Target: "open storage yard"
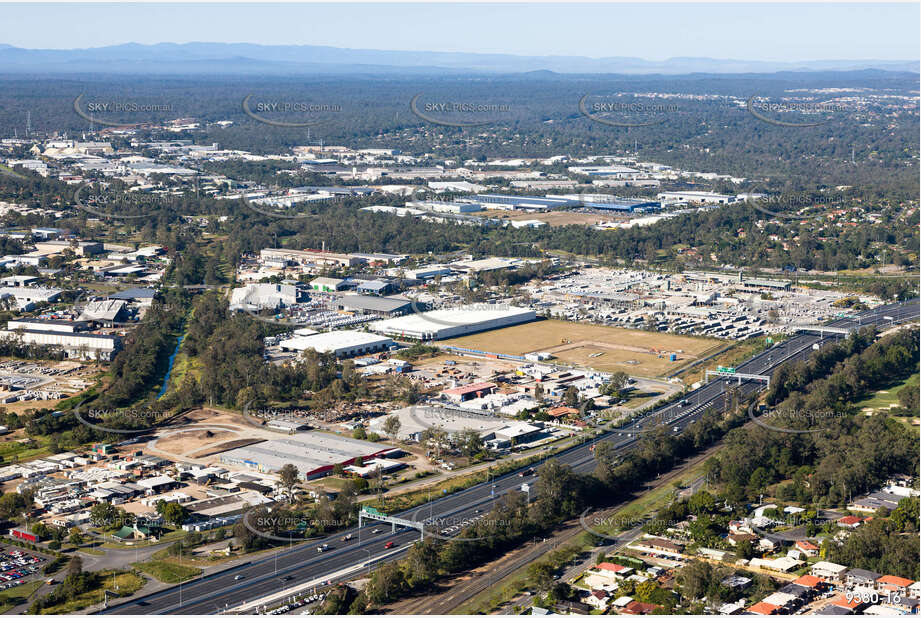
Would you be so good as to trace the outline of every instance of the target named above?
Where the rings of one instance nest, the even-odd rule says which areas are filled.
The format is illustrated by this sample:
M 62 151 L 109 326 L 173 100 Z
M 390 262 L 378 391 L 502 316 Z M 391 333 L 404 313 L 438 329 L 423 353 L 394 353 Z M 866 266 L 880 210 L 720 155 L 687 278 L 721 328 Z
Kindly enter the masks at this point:
M 715 339 L 674 335 L 670 334 L 554 320 L 545 320 L 442 341 L 442 344 L 495 353 L 521 355 L 533 352 L 547 352 L 562 361 L 603 371 L 623 371 L 629 374 L 647 377 L 660 376 L 717 350 L 724 342 Z M 677 354 L 677 361 L 668 360 L 671 353 Z

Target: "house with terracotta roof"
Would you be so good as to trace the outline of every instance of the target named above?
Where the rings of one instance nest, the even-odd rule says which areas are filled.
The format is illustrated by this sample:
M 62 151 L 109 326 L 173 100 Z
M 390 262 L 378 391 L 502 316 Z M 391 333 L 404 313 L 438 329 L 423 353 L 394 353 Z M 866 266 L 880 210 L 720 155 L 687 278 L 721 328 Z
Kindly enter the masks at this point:
M 811 575 L 807 574 L 801 576 L 792 582 L 792 583 L 809 589 L 816 593 L 820 592 L 828 588 L 828 584 L 824 579 Z
M 775 605 L 767 603 L 762 601 L 748 608 L 749 613 L 761 615 L 773 615 L 779 612 L 781 608 Z
M 897 593 L 903 596 L 907 595 L 910 587 L 915 583 L 914 581 L 909 579 L 891 575 L 884 575 L 875 580 L 879 591 Z
M 557 419 L 568 416 L 574 416 L 576 417 L 580 414 L 578 409 L 566 406 L 560 406 L 551 409 L 547 412 L 550 417 Z
M 859 594 L 850 600 L 843 594 L 839 594 L 828 604 L 847 609 L 855 613 L 868 604 L 859 600 Z
M 862 518 L 850 515 L 841 518 L 837 520 L 837 526 L 842 527 L 854 529 L 860 526 L 864 521 Z
M 634 572 L 633 568 L 607 562 L 602 562 L 597 565 L 587 573 L 583 582 L 588 588 L 613 589 L 618 586 L 620 581 L 630 576 Z
M 622 614 L 637 615 L 644 615 L 649 614 L 661 608 L 660 605 L 649 603 L 643 603 L 636 601 L 632 601 L 620 610 Z
M 813 557 L 818 556 L 820 549 L 817 545 L 808 541 L 804 540 L 799 540 L 795 542 L 795 547 L 808 557 Z

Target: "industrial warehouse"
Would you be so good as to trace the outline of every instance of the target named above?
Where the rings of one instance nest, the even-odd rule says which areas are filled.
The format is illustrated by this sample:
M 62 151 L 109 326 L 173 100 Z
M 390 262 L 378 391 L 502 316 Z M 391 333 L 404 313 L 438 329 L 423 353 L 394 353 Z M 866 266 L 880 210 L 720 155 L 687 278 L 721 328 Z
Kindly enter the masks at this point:
M 222 454 L 220 460 L 223 464 L 244 466 L 266 473 L 277 473 L 285 464 L 293 464 L 298 470 L 301 477 L 307 480 L 321 477 L 331 472 L 337 464 L 345 466 L 352 464 L 359 458 L 366 460 L 377 457 L 394 457 L 402 454 L 402 450 L 369 442 L 318 432 L 303 432 L 279 439 L 233 449 Z
M 458 308 L 437 310 L 409 315 L 373 323 L 369 327 L 376 332 L 405 339 L 425 341 L 430 340 L 439 340 L 534 321 L 536 317 L 536 311 L 511 306 L 482 304 Z
M 341 330 L 296 337 L 283 341 L 280 345 L 282 349 L 298 351 L 313 349 L 320 353 L 331 353 L 340 358 L 374 353 L 389 350 L 394 344 L 391 338 L 361 331 L 347 330 Z

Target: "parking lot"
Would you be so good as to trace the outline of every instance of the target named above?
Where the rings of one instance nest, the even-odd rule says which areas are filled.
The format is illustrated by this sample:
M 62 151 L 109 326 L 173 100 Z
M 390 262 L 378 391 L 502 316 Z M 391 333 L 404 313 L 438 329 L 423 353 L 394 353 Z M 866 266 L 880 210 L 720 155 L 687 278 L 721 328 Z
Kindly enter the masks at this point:
M 26 552 L 11 548 L 3 547 L 0 553 L 0 590 L 11 588 L 23 584 L 25 579 L 39 572 L 41 563 L 45 562 L 45 558 Z

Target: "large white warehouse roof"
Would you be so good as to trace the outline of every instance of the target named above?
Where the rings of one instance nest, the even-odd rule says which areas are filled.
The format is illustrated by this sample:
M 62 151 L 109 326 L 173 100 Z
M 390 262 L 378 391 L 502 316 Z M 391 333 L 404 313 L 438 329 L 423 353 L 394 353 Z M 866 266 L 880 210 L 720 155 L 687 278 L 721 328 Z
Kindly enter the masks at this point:
M 394 342 L 388 337 L 360 331 L 350 330 L 341 330 L 291 338 L 281 343 L 282 348 L 302 351 L 311 348 L 321 353 L 331 352 L 339 356 L 348 356 L 358 354 L 375 352 L 390 347 Z
M 504 305 L 477 304 L 459 308 L 437 310 L 404 316 L 372 323 L 369 327 L 379 333 L 413 339 L 434 340 L 464 335 L 491 329 L 533 321 L 537 314 L 532 310 Z

